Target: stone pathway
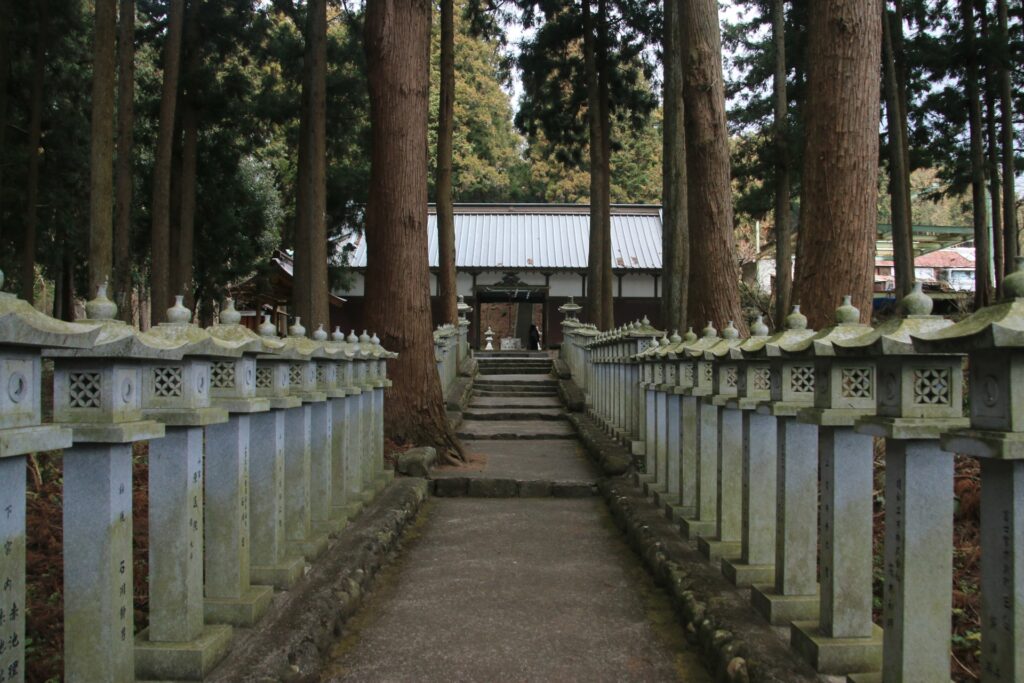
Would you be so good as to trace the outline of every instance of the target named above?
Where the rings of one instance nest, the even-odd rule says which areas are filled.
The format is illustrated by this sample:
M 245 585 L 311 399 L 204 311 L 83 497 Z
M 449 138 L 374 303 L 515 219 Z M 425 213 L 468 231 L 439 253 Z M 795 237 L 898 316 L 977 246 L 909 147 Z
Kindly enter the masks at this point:
M 667 598 L 655 586 L 617 531 L 600 497 L 579 498 L 433 498 L 397 562 L 387 569 L 361 611 L 348 625 L 324 673 L 323 681 L 695 681 L 711 681 L 677 623 Z M 435 477 L 484 477 L 593 483 L 597 476 L 559 406 L 554 383 L 535 357 L 528 358 L 530 374 L 517 374 L 517 366 L 502 357 L 499 369 L 508 373 L 481 375 L 461 431 L 472 460 L 467 468 L 439 468 Z

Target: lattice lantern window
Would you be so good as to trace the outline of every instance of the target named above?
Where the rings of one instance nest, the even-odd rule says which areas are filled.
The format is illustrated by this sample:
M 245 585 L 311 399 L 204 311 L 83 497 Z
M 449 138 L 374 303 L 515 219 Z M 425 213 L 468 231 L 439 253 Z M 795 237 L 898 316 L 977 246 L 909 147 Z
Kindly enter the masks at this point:
M 289 388 L 290 362 L 273 358 L 260 358 L 256 364 L 254 381 L 255 385 L 256 396 L 263 397 L 282 397 L 288 394 Z
M 740 374 L 738 391 L 741 396 L 748 398 L 769 398 L 771 394 L 771 369 L 766 363 L 748 363 L 744 371 Z
M 59 422 L 78 423 L 114 423 L 141 420 L 141 367 L 130 363 L 75 359 L 60 359 L 54 366 L 54 419 Z
M 217 397 L 252 397 L 256 395 L 257 374 L 256 361 L 252 356 L 244 356 L 237 359 L 215 361 L 211 364 L 210 377 L 210 385 L 211 395 Z
M 844 359 L 818 359 L 815 365 L 815 407 L 821 409 L 862 411 L 868 413 L 873 412 L 876 407 L 876 365 L 870 361 L 848 361 Z
M 700 360 L 697 364 L 697 376 L 698 380 L 697 387 L 707 391 L 712 391 L 714 380 L 714 366 L 712 362 L 707 360 Z
M 194 358 L 178 363 L 152 365 L 143 374 L 143 404 L 145 409 L 184 409 L 209 407 L 210 401 L 211 361 Z
M 688 361 L 683 361 L 680 365 L 679 385 L 684 388 L 691 388 L 694 386 L 695 374 L 695 363 Z
M 738 369 L 736 363 L 728 363 L 726 364 L 719 364 L 717 371 L 717 385 L 714 390 L 716 394 L 728 396 L 736 396 L 738 387 Z

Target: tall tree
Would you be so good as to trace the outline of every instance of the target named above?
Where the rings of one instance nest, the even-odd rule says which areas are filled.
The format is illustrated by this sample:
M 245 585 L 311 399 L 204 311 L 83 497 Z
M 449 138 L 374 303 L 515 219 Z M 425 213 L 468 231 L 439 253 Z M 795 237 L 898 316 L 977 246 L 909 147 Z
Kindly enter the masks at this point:
M 839 0 L 810 3 L 806 137 L 801 205 L 801 231 L 794 296 L 802 304 L 810 326 L 820 328 L 830 324 L 841 295 L 850 294 L 865 321 L 871 313 L 876 232 L 879 107 L 879 75 L 882 36 L 881 13 L 875 0 Z
M 683 53 L 680 0 L 664 0 L 663 51 L 664 90 L 663 101 L 663 176 L 662 180 L 663 212 L 663 255 L 661 304 L 662 325 L 670 330 L 683 330 L 687 323 L 687 302 L 689 278 L 689 233 L 687 216 L 686 151 L 682 75 Z
M 901 299 L 911 291 L 915 278 L 912 236 L 912 221 L 908 191 L 909 170 L 906 165 L 904 149 L 906 119 L 902 111 L 893 36 L 897 18 L 891 14 L 883 2 L 882 12 L 883 48 L 883 74 L 888 141 L 889 182 L 893 247 L 895 267 L 895 281 L 897 298 Z
M 448 425 L 434 357 L 424 207 L 427 201 L 428 56 L 431 0 L 368 0 L 366 11 L 364 44 L 367 56 L 371 117 L 371 170 L 366 217 L 367 260 L 366 281 L 367 324 L 378 331 L 385 347 L 400 354 L 390 373 L 394 383 L 385 406 L 385 426 L 392 438 L 435 446 L 441 452 L 462 455 L 461 447 Z
M 792 249 L 790 219 L 790 188 L 788 134 L 788 110 L 785 11 L 785 0 L 772 0 L 772 35 L 775 54 L 775 69 L 773 79 L 773 134 L 776 158 L 775 165 L 774 215 L 776 242 L 776 281 L 774 320 L 779 327 L 789 312 L 792 286 Z
M 1011 55 L 1009 47 L 1008 16 L 1007 0 L 997 0 L 998 28 L 998 66 L 999 92 L 1001 121 L 1000 121 L 1003 192 L 1003 214 L 1004 226 L 1001 238 L 1004 243 L 1005 274 L 1010 275 L 1016 268 L 1016 258 L 1018 254 L 1018 234 L 1015 184 L 1016 178 L 1014 167 L 1015 163 L 1013 109 L 1011 75 Z
M 689 321 L 713 320 L 720 324 L 732 319 L 741 331 L 747 330 L 740 306 L 738 266 L 735 258 L 729 140 L 726 119 L 720 31 L 717 0 L 693 0 L 683 4 L 682 20 L 686 59 L 683 69 L 688 191 L 688 211 L 692 260 L 690 272 Z
M 113 294 L 122 320 L 131 323 L 133 319 L 131 290 L 132 276 L 131 240 L 132 228 L 133 160 L 134 134 L 134 106 L 135 50 L 134 46 L 135 8 L 134 0 L 120 0 L 118 32 L 118 121 L 117 154 L 115 172 L 115 196 L 113 242 Z
M 5 144 L 8 114 L 8 86 L 11 62 L 11 20 L 9 0 L 0 0 L 0 150 L 5 149 Z M 0 158 L 0 240 L 4 233 L 2 202 L 4 192 L 3 171 L 4 167 L 3 160 Z
M 116 77 L 115 54 L 117 27 L 117 0 L 95 0 L 91 129 L 89 265 L 89 297 L 95 292 L 97 286 L 110 280 L 113 258 L 113 181 L 115 81 Z
M 295 313 L 304 320 L 310 330 L 321 324 L 329 326 L 329 288 L 327 272 L 326 183 L 326 61 L 327 21 L 326 0 L 310 0 L 307 6 L 305 69 L 303 81 L 303 106 L 300 125 L 299 165 L 300 173 L 297 202 L 297 226 L 295 240 L 296 267 L 293 293 Z
M 455 29 L 453 0 L 441 0 L 440 73 L 440 91 L 437 139 L 436 192 L 439 267 L 438 278 L 442 321 L 451 324 L 458 323 L 455 236 L 452 179 L 454 121 L 455 71 Z
M 22 299 L 31 303 L 34 299 L 35 272 L 41 153 L 40 146 L 41 140 L 44 78 L 46 66 L 49 16 L 47 0 L 40 0 L 36 6 L 37 33 L 34 43 L 28 143 L 28 161 L 25 229 L 22 258 Z
M 194 258 L 198 150 L 200 125 L 197 98 L 200 76 L 199 72 L 203 57 L 203 42 L 201 37 L 200 13 L 202 9 L 202 0 L 190 0 L 187 7 L 183 39 L 183 69 L 179 85 L 178 127 L 181 137 L 174 166 L 177 182 L 172 182 L 172 191 L 177 191 L 177 196 L 173 197 L 176 219 L 171 227 L 177 231 L 172 240 L 171 288 L 174 293 L 184 295 L 186 308 L 195 309 L 193 268 Z
M 967 91 L 970 144 L 970 160 L 974 237 L 976 253 L 975 268 L 975 304 L 978 308 L 988 305 L 993 300 L 992 281 L 990 276 L 991 256 L 987 216 L 982 112 L 975 15 L 974 0 L 960 0 L 960 13 L 963 26 L 963 38 L 967 56 L 965 83 Z
M 599 194 L 597 200 L 600 204 L 600 233 L 602 241 L 602 260 L 599 265 L 604 270 L 601 282 L 602 323 L 607 330 L 615 327 L 612 261 L 610 192 L 611 178 L 610 160 L 611 154 L 611 126 L 610 85 L 613 62 L 611 55 L 611 35 L 610 30 L 608 0 L 598 0 L 598 35 L 596 39 L 598 75 L 601 135 L 600 141 L 602 145 Z M 591 204 L 592 210 L 596 198 L 591 196 Z
M 604 129 L 601 118 L 600 78 L 597 63 L 596 27 L 591 6 L 591 0 L 583 0 L 583 44 L 586 80 L 587 106 L 587 120 L 589 132 L 590 179 L 590 216 L 588 270 L 585 314 L 589 321 L 601 330 L 611 327 L 605 317 L 605 309 L 603 302 L 606 264 L 610 264 L 610 255 L 606 254 L 603 233 L 603 216 L 604 204 L 601 198 L 603 185 L 601 176 L 606 167 L 603 157 L 605 146 L 603 142 Z
M 181 48 L 185 7 L 185 0 L 170 0 L 168 9 L 167 28 L 163 57 L 163 79 L 161 95 L 158 132 L 155 152 L 151 209 L 151 320 L 154 325 L 163 321 L 169 303 L 171 278 L 170 241 L 171 197 L 171 181 Z

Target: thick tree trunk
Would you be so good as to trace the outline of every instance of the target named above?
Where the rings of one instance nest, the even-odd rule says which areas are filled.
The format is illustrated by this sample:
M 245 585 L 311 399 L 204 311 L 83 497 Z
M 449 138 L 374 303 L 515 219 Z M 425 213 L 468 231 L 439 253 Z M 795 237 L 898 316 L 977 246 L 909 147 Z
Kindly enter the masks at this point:
M 1015 183 L 1014 134 L 1012 92 L 1010 73 L 1010 57 L 1008 41 L 1008 13 L 1006 0 L 997 0 L 999 35 L 999 66 L 998 70 L 1000 94 L 1002 175 L 1003 185 L 1003 215 L 1004 227 L 1003 234 L 998 238 L 1003 240 L 1004 246 L 1005 273 L 1009 275 L 1015 270 L 1018 251 L 1018 237 Z
M 740 307 L 738 269 L 734 239 L 729 140 L 726 119 L 717 0 L 693 0 L 683 4 L 683 42 L 686 47 L 686 60 L 683 66 L 689 221 L 692 259 L 690 273 L 689 320 L 697 325 L 712 319 L 720 328 L 731 319 L 743 333 L 747 327 Z
M 689 278 L 689 234 L 687 214 L 686 157 L 682 73 L 682 59 L 683 51 L 680 0 L 665 0 L 664 57 L 663 160 L 663 255 L 661 305 L 662 325 L 670 331 L 685 331 Z
M 441 0 L 440 81 L 437 155 L 435 189 L 436 193 L 438 244 L 438 278 L 442 322 L 452 324 L 458 323 L 455 236 L 452 177 L 455 75 L 454 59 L 455 41 L 453 0 Z
M 308 19 L 307 22 L 303 62 L 299 122 L 297 159 L 295 224 L 292 237 L 293 253 L 293 269 L 292 314 L 309 323 L 311 314 L 309 285 L 310 241 L 310 142 L 310 104 L 312 69 L 312 45 L 308 35 Z
M 606 330 L 615 327 L 614 302 L 614 287 L 616 280 L 612 268 L 610 187 L 611 128 L 609 82 L 609 33 L 607 0 L 598 0 L 598 33 L 596 45 L 597 53 L 602 154 L 600 179 L 601 231 L 603 259 L 601 266 L 603 270 L 601 303 L 602 307 L 602 319 Z
M 194 311 L 195 296 L 193 272 L 195 221 L 197 186 L 198 117 L 191 93 L 186 93 L 182 104 L 181 119 L 182 137 L 180 171 L 180 193 L 177 248 L 175 268 L 176 293 L 184 294 L 186 307 Z
M 120 12 L 118 32 L 118 120 L 117 157 L 115 171 L 115 198 L 113 246 L 114 270 L 113 293 L 120 318 L 126 322 L 133 322 L 131 287 L 131 270 L 132 266 L 131 249 L 133 178 L 134 76 L 134 39 L 135 7 L 134 0 L 120 0 Z
M 308 7 L 310 14 L 310 25 L 309 38 L 312 44 L 311 57 L 309 148 L 310 155 L 309 174 L 310 185 L 309 240 L 308 248 L 309 298 L 308 327 L 311 333 L 320 323 L 328 330 L 330 325 L 326 212 L 326 61 L 327 17 L 326 0 L 310 0 Z
M 895 289 L 897 298 L 901 299 L 912 291 L 915 278 L 911 220 L 907 212 L 909 201 L 906 195 L 909 173 L 905 164 L 904 143 L 906 132 L 903 126 L 906 120 L 901 112 L 898 82 L 892 34 L 892 18 L 884 5 L 882 9 L 884 87 L 888 135 L 889 183 L 893 246 L 895 269 Z
M 587 113 L 589 137 L 590 191 L 590 221 L 588 266 L 585 317 L 600 330 L 608 329 L 604 319 L 603 301 L 605 262 L 610 260 L 610 256 L 604 253 L 602 203 L 600 199 L 602 184 L 600 175 L 604 167 L 602 157 L 604 146 L 602 141 L 603 129 L 600 116 L 600 88 L 596 57 L 595 30 L 590 0 L 583 0 L 584 31 L 584 55 L 588 106 Z
M 1000 140 L 997 132 L 996 95 L 996 83 L 991 70 L 986 70 L 985 83 L 985 102 L 986 144 L 987 158 L 986 169 L 989 185 L 989 193 L 991 200 L 991 242 L 994 266 L 994 289 L 996 298 L 1002 298 L 1002 283 L 1005 266 L 1004 255 L 1004 242 L 1001 238 L 1005 231 L 1003 219 L 1001 197 L 1002 191 L 1000 175 L 1000 154 L 999 150 Z
M 776 266 L 774 324 L 779 329 L 789 312 L 791 298 L 793 265 L 790 218 L 790 193 L 788 135 L 788 108 L 785 21 L 785 0 L 773 0 L 772 13 L 772 28 L 775 53 L 773 131 L 775 151 L 775 201 L 774 212 L 776 243 Z
M 95 5 L 91 127 L 90 180 L 89 282 L 88 295 L 92 297 L 98 285 L 110 281 L 113 256 L 113 180 L 115 81 L 115 53 L 117 26 L 117 0 L 96 0 Z
M 23 243 L 21 283 L 22 289 L 21 298 L 30 303 L 34 302 L 34 289 L 38 211 L 40 151 L 44 82 L 49 24 L 49 16 L 46 0 L 41 0 L 37 6 L 38 16 L 38 32 L 33 51 L 33 77 L 30 98 L 30 112 L 29 125 L 25 231 Z
M 425 206 L 427 202 L 427 133 L 429 76 L 427 58 L 430 35 L 431 0 L 368 0 L 366 12 L 364 44 L 367 56 L 371 122 L 371 172 L 366 219 L 367 258 L 366 297 L 369 327 L 377 331 L 385 347 L 401 354 L 388 365 L 393 384 L 385 403 L 385 426 L 390 437 L 436 448 L 462 457 L 462 447 L 448 426 L 434 354 L 430 303 Z
M 168 26 L 163 58 L 163 77 L 158 132 L 154 163 L 151 211 L 152 215 L 151 232 L 151 320 L 154 325 L 163 321 L 170 302 L 170 278 L 171 274 L 170 243 L 171 176 L 182 35 L 184 18 L 185 0 L 170 0 Z
M 0 0 L 0 150 L 5 149 L 8 103 L 8 84 L 11 60 L 10 37 L 10 28 L 11 24 L 9 0 Z M 4 184 L 3 177 L 4 164 L 0 164 L 0 197 L 2 197 Z M 3 216 L 4 212 L 0 211 L 0 239 L 4 234 Z
M 976 253 L 975 305 L 979 308 L 987 305 L 993 301 L 992 282 L 990 277 L 991 255 L 985 196 L 985 168 L 982 114 L 975 21 L 973 0 L 960 0 L 960 10 L 964 28 L 965 48 L 967 52 L 966 81 L 969 110 L 970 155 L 974 236 Z
M 806 138 L 801 207 L 801 249 L 798 265 L 794 299 L 800 302 L 812 328 L 821 328 L 833 323 L 833 313 L 845 294 L 851 295 L 865 322 L 871 315 L 877 214 L 878 140 L 879 119 L 879 75 L 882 36 L 881 13 L 875 0 L 837 0 L 810 3 L 809 26 Z

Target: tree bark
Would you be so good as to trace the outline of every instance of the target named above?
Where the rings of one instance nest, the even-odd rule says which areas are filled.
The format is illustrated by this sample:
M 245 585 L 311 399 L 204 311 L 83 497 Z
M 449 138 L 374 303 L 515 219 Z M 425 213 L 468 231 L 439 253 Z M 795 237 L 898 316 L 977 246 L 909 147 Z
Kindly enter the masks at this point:
M 987 69 L 985 79 L 985 118 L 986 130 L 987 172 L 991 202 L 991 240 L 994 268 L 994 290 L 997 299 L 1002 297 L 1002 283 L 1005 266 L 1004 255 L 1004 241 L 1001 237 L 1005 232 L 1002 212 L 1001 193 L 999 137 L 997 132 L 996 109 L 996 84 L 992 71 Z M 983 33 L 988 31 L 983 27 Z
M 164 321 L 166 310 L 170 304 L 170 219 L 171 197 L 171 169 L 174 143 L 175 123 L 185 0 L 169 0 L 168 26 L 163 58 L 163 79 L 157 140 L 154 162 L 153 180 L 151 238 L 151 322 L 155 324 Z
M 11 63 L 10 32 L 11 21 L 8 0 L 0 0 L 0 150 L 5 149 L 8 103 L 8 83 Z M 3 164 L 0 164 L 0 197 L 3 197 Z M 3 218 L 3 212 L 0 210 L 0 240 L 4 231 Z
M 689 233 L 687 216 L 686 155 L 682 75 L 683 50 L 680 0 L 665 0 L 663 50 L 664 58 L 663 155 L 663 251 L 661 310 L 662 324 L 668 331 L 685 330 L 689 276 Z
M 44 83 L 49 25 L 49 16 L 46 0 L 40 0 L 37 6 L 38 31 L 33 51 L 33 75 L 30 98 L 30 117 L 29 122 L 25 233 L 23 242 L 22 265 L 22 299 L 30 303 L 34 303 L 34 288 L 36 253 L 36 239 L 38 216 L 39 170 L 41 159 L 40 149 Z
M 438 278 L 442 323 L 458 324 L 455 234 L 452 178 L 455 70 L 454 61 L 455 40 L 453 0 L 441 0 L 440 80 L 436 178 L 435 183 L 436 193 L 438 244 Z
M 110 280 L 113 256 L 113 180 L 115 81 L 116 77 L 115 62 L 117 0 L 96 0 L 95 9 L 91 125 L 90 188 L 89 277 L 88 298 L 95 294 L 97 286 Z
M 1002 238 L 1004 245 L 1005 274 L 1009 275 L 1016 270 L 1016 259 L 1019 252 L 1015 185 L 1014 132 L 1012 94 L 1008 29 L 1008 13 L 1006 0 L 997 0 L 998 24 L 1000 48 L 998 73 L 1000 92 L 1002 176 L 1003 184 L 1003 214 L 1004 228 Z
M 821 328 L 833 323 L 833 313 L 844 294 L 851 295 L 865 322 L 871 315 L 877 214 L 878 140 L 879 119 L 879 74 L 882 36 L 881 13 L 875 0 L 839 0 L 810 3 L 809 24 L 806 142 L 801 201 L 801 251 L 798 259 L 795 294 L 812 328 Z
M 960 9 L 964 30 L 964 43 L 967 54 L 967 62 L 965 74 L 969 111 L 970 155 L 974 237 L 976 254 L 975 305 L 980 308 L 992 302 L 993 296 L 990 274 L 991 254 L 988 230 L 985 196 L 985 164 L 983 144 L 982 113 L 976 40 L 976 29 L 973 0 L 960 0 Z
M 774 0 L 772 8 L 772 29 L 775 52 L 773 133 L 775 150 L 775 201 L 774 212 L 776 243 L 776 281 L 774 320 L 775 327 L 780 328 L 789 312 L 791 296 L 793 263 L 790 218 L 790 180 L 789 175 L 787 75 L 785 27 L 785 0 Z
M 588 267 L 585 313 L 587 320 L 601 330 L 607 329 L 604 317 L 603 295 L 604 287 L 605 261 L 610 261 L 610 256 L 604 253 L 604 242 L 602 233 L 603 219 L 602 214 L 603 204 L 600 199 L 602 184 L 600 175 L 604 166 L 601 159 L 604 148 L 602 140 L 603 131 L 600 115 L 600 87 L 596 60 L 595 29 L 591 7 L 591 0 L 583 0 L 584 40 L 584 56 L 587 86 L 590 178 L 590 221 Z
M 614 300 L 614 289 L 615 279 L 612 266 L 610 186 L 611 124 L 610 114 L 609 33 L 607 0 L 599 0 L 598 9 L 597 64 L 598 68 L 601 138 L 602 145 L 600 182 L 601 222 L 601 233 L 603 249 L 602 274 L 602 317 L 606 330 L 615 327 Z
M 132 266 L 131 249 L 133 178 L 134 78 L 134 39 L 135 7 L 134 0 L 120 0 L 120 13 L 118 31 L 118 61 L 119 65 L 118 86 L 118 120 L 117 157 L 115 171 L 115 197 L 113 247 L 114 268 L 113 295 L 118 308 L 120 320 L 132 323 L 131 270 Z
M 308 328 L 311 332 L 322 323 L 327 330 L 330 325 L 326 212 L 326 72 L 327 0 L 310 0 L 308 7 L 310 18 L 311 59 L 309 149 L 310 154 L 309 175 L 310 183 L 309 242 L 308 285 L 309 297 Z
M 184 294 L 186 307 L 194 311 L 195 298 L 194 279 L 193 275 L 195 220 L 197 187 L 198 117 L 192 94 L 187 92 L 182 100 L 181 123 L 182 131 L 180 189 L 176 273 L 175 281 L 177 293 Z
M 368 0 L 366 10 L 364 47 L 367 55 L 371 124 L 371 170 L 366 217 L 367 260 L 366 299 L 369 327 L 378 331 L 384 347 L 401 354 L 388 365 L 393 384 L 385 404 L 385 425 L 390 438 L 434 447 L 462 458 L 462 447 L 448 425 L 434 356 L 424 207 L 427 202 L 427 135 L 429 78 L 427 58 L 430 35 L 431 0 Z
M 293 315 L 309 323 L 311 314 L 309 285 L 310 205 L 310 122 L 311 110 L 310 106 L 312 71 L 312 43 L 309 39 L 308 16 L 306 26 L 302 28 L 305 36 L 300 103 L 297 161 L 295 224 L 292 237 L 293 251 L 293 282 L 292 303 Z
M 686 142 L 689 221 L 692 259 L 690 273 L 689 319 L 696 325 L 711 320 L 722 326 L 731 319 L 742 333 L 746 331 L 739 300 L 739 282 L 733 227 L 732 191 L 730 180 L 730 155 L 722 71 L 720 31 L 717 0 L 693 0 L 682 5 L 683 42 L 686 47 L 684 70 L 684 101 L 686 125 Z
M 893 43 L 892 18 L 884 4 L 882 10 L 884 88 L 888 135 L 889 182 L 893 246 L 895 269 L 895 289 L 897 298 L 901 299 L 912 291 L 915 278 L 911 218 L 908 213 L 909 199 L 906 195 L 909 173 L 905 164 L 904 143 L 906 132 L 904 128 L 906 120 L 901 111 L 899 89 Z

